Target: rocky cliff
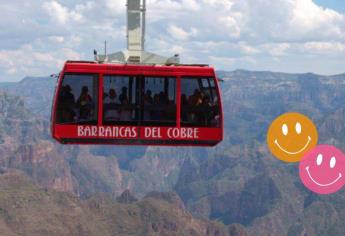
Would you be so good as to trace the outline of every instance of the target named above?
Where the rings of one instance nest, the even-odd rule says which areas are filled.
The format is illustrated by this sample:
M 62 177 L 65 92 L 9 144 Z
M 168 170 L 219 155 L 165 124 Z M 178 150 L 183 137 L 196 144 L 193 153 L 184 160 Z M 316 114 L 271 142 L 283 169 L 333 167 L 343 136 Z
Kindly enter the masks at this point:
M 21 83 L 0 85 L 0 105 L 1 142 L 0 147 L 0 166 L 5 169 L 15 168 L 25 172 L 36 184 L 46 189 L 70 193 L 83 199 L 89 199 L 100 193 L 107 193 L 113 198 L 120 196 L 127 188 L 139 200 L 152 191 L 176 192 L 182 200 L 178 205 L 200 220 L 217 220 L 229 225 L 226 232 L 242 233 L 243 225 L 247 228 L 250 235 L 318 235 L 333 234 L 342 235 L 345 229 L 341 221 L 344 211 L 345 200 L 343 191 L 328 197 L 320 197 L 305 189 L 299 182 L 296 164 L 287 165 L 278 161 L 270 155 L 265 144 L 266 131 L 270 123 L 277 115 L 289 111 L 301 112 L 311 117 L 317 125 L 321 143 L 331 143 L 345 150 L 344 125 L 345 75 L 331 76 L 321 76 L 313 74 L 290 74 L 266 72 L 233 71 L 235 72 L 219 72 L 219 76 L 223 78 L 222 89 L 225 119 L 225 140 L 215 148 L 168 148 L 146 147 L 60 146 L 50 139 L 48 127 L 51 97 L 54 89 L 54 78 L 27 78 Z M 122 200 L 138 204 L 130 196 L 125 194 Z M 164 227 L 161 221 L 154 228 Z M 157 195 L 169 199 L 169 195 Z M 155 199 L 157 194 L 153 194 L 151 199 Z
M 246 235 L 246 231 L 241 227 L 236 225 L 232 225 L 227 227 L 221 224 L 204 220 L 199 220 L 192 217 L 192 215 L 178 205 L 158 194 L 153 194 L 149 195 L 142 200 L 131 203 L 120 203 L 113 200 L 109 197 L 105 195 L 101 196 L 96 196 L 87 200 L 81 200 L 70 194 L 40 189 L 22 173 L 11 170 L 0 175 L 0 234 L 9 236 L 22 235 L 40 235 L 44 236 L 49 235 L 85 235 L 90 236 L 95 235 L 115 235 L 120 236 L 139 235 L 159 235 L 222 236 L 237 236 Z M 171 198 L 178 198 L 176 195 Z

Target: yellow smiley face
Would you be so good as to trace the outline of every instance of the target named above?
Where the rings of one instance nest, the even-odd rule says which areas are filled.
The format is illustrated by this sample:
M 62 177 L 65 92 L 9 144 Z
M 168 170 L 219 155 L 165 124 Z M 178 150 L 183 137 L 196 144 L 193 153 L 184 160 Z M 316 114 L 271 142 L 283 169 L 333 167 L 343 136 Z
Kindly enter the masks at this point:
M 274 120 L 269 128 L 267 135 L 267 144 L 272 154 L 277 158 L 283 161 L 288 162 L 296 162 L 300 161 L 304 154 L 310 150 L 317 145 L 318 137 L 318 133 L 316 128 L 313 122 L 307 117 L 299 113 L 285 113 Z

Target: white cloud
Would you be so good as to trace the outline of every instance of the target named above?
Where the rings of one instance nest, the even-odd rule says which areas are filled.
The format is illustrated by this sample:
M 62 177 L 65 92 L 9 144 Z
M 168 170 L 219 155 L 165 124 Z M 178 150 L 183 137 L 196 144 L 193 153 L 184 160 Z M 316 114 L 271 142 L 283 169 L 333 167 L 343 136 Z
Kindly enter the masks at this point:
M 56 43 L 63 43 L 65 40 L 63 36 L 49 36 L 48 38 L 51 42 Z
M 236 62 L 236 58 L 226 57 L 209 56 L 210 64 L 224 67 L 227 66 L 231 66 Z
M 291 48 L 291 45 L 288 43 L 272 43 L 268 44 L 265 44 L 261 46 L 267 53 L 275 57 L 279 57 L 283 56 L 287 54 L 287 50 Z
M 43 7 L 51 17 L 53 20 L 60 24 L 64 24 L 67 23 L 68 19 L 68 9 L 64 7 L 57 2 L 55 1 L 51 1 L 53 2 L 47 2 L 43 4 Z
M 171 50 L 171 54 L 181 54 L 185 51 L 184 47 L 175 45 L 173 46 L 172 46 Z
M 223 26 L 225 31 L 227 31 L 230 37 L 239 38 L 241 34 L 241 28 L 238 22 L 234 17 L 230 16 L 219 17 L 219 24 Z
M 193 28 L 192 28 L 188 31 L 186 31 L 182 28 L 179 27 L 175 25 L 170 25 L 167 30 L 168 30 L 168 33 L 174 38 L 178 40 L 188 40 L 190 37 L 195 36 L 197 35 L 198 31 L 197 29 Z
M 215 66 L 219 68 L 226 68 L 235 64 L 242 65 L 238 67 L 240 68 L 246 68 L 246 66 L 256 64 L 256 60 L 253 58 L 248 56 L 240 57 L 224 57 L 210 56 L 209 58 L 211 63 L 210 64 Z
M 12 67 L 13 68 L 10 68 L 5 72 L 9 75 L 15 75 L 17 72 L 16 68 Z
M 234 4 L 235 1 L 231 0 L 202 0 L 202 2 L 206 4 L 214 7 L 218 7 L 222 9 L 230 10 Z
M 32 45 L 24 45 L 20 48 L 15 50 L 0 50 L 0 69 L 4 69 L 8 75 L 33 75 L 31 74 L 40 75 L 47 75 L 47 69 L 52 73 L 58 72 L 62 67 L 66 57 L 72 60 L 80 60 L 81 56 L 80 54 L 72 49 L 68 48 L 62 48 L 61 50 L 52 52 L 43 52 L 35 51 Z M 42 69 L 45 68 L 46 70 Z
M 68 58 L 70 60 L 81 60 L 81 55 L 77 52 L 70 48 L 64 48 L 60 51 L 62 52 L 63 58 Z
M 179 52 L 184 63 L 211 63 L 222 69 L 234 69 L 238 68 L 283 70 L 293 72 L 312 71 L 322 73 L 334 73 L 345 72 L 340 62 L 345 60 L 345 15 L 333 10 L 320 7 L 311 0 L 199 0 L 147 0 L 147 48 L 156 53 L 168 56 Z M 91 59 L 93 48 L 103 51 L 103 42 L 107 39 L 109 51 L 117 51 L 126 47 L 126 17 L 125 10 L 126 0 L 97 0 L 75 1 L 41 0 L 26 2 L 24 8 L 22 0 L 0 2 L 2 12 L 0 38 L 0 79 L 10 74 L 16 79 L 29 75 L 54 73 L 66 59 Z M 29 60 L 15 60 L 11 58 L 24 58 L 29 54 Z
M 184 9 L 193 10 L 191 11 L 196 11 L 200 9 L 200 5 L 196 2 L 198 1 L 192 0 L 182 0 L 181 6 L 182 5 Z
M 259 49 L 254 47 L 254 46 L 249 45 L 245 42 L 240 42 L 239 41 L 238 46 L 243 53 L 245 54 L 252 55 L 260 53 L 260 50 Z
M 52 20 L 58 24 L 64 25 L 71 22 L 71 21 L 80 22 L 83 20 L 83 16 L 78 12 L 73 10 L 70 10 L 66 7 L 61 5 L 59 2 L 55 1 L 51 1 L 49 2 L 45 2 L 43 5 L 44 10 L 46 10 L 48 14 L 52 19 Z M 83 9 L 80 4 L 79 6 L 78 4 L 78 9 L 81 10 Z
M 315 53 L 320 54 L 331 54 L 329 53 L 336 54 L 343 54 L 345 51 L 345 45 L 344 43 L 334 42 L 308 42 L 303 45 L 303 47 L 305 52 L 313 54 Z
M 339 23 L 344 20 L 344 17 L 339 13 L 333 10 L 328 9 L 324 9 L 317 5 L 311 0 L 299 0 L 294 2 L 292 20 L 291 18 L 290 25 L 292 27 L 298 27 L 298 30 L 309 31 L 309 32 L 327 26 L 329 26 L 333 32 L 337 32 L 337 30 L 333 31 L 335 29 L 339 27 Z
M 125 14 L 126 8 L 126 0 L 115 0 L 117 1 L 111 0 L 101 0 L 100 3 L 100 4 L 105 6 L 104 10 L 103 8 L 103 12 L 105 11 L 112 16 L 115 16 L 121 14 Z M 102 3 L 103 1 L 103 5 Z M 97 1 L 96 2 L 97 4 Z

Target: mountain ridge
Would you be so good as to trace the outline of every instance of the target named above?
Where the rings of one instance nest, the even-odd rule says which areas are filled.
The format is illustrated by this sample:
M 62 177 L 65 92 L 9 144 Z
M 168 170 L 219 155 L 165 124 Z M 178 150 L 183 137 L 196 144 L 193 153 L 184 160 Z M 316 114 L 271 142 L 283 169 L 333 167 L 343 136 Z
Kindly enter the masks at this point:
M 224 236 L 231 235 L 246 235 L 245 230 L 239 226 L 233 225 L 227 227 L 218 223 L 205 220 L 194 219 L 188 212 L 178 206 L 171 203 L 164 198 L 148 196 L 141 200 L 131 203 L 119 203 L 106 196 L 100 197 L 96 197 L 86 200 L 81 200 L 69 194 L 40 189 L 22 173 L 14 170 L 8 170 L 8 172 L 0 174 L 0 186 L 2 190 L 0 194 L 0 235 L 98 235 L 176 235 L 206 235 L 213 236 L 220 235 Z
M 286 165 L 272 157 L 265 144 L 265 136 L 268 127 L 275 117 L 285 112 L 294 111 L 304 113 L 314 121 L 319 131 L 320 143 L 329 143 L 345 150 L 345 115 L 345 76 L 332 77 L 309 74 L 299 75 L 272 73 L 268 74 L 251 72 L 255 79 L 245 73 L 237 72 L 232 79 L 220 84 L 223 96 L 224 126 L 225 130 L 224 142 L 213 148 L 135 147 L 109 146 L 64 146 L 58 144 L 49 137 L 49 116 L 55 80 L 49 78 L 49 83 L 41 83 L 42 78 L 30 83 L 30 77 L 25 83 L 5 88 L 0 84 L 0 109 L 3 103 L 6 113 L 0 113 L 0 127 L 4 127 L 0 133 L 0 137 L 6 137 L 5 143 L 0 144 L 0 167 L 19 169 L 31 177 L 36 184 L 45 189 L 70 193 L 84 201 L 102 193 L 107 194 L 115 198 L 119 196 L 127 189 L 137 198 L 141 199 L 151 192 L 176 192 L 185 207 L 195 218 L 219 221 L 230 225 L 242 223 L 250 235 L 296 235 L 304 232 L 311 235 L 345 232 L 345 226 L 341 223 L 345 202 L 343 190 L 334 195 L 326 197 L 313 194 L 300 183 L 296 164 Z M 312 214 L 319 211 L 331 221 L 328 225 Z M 123 201 L 135 201 L 129 195 L 125 195 Z

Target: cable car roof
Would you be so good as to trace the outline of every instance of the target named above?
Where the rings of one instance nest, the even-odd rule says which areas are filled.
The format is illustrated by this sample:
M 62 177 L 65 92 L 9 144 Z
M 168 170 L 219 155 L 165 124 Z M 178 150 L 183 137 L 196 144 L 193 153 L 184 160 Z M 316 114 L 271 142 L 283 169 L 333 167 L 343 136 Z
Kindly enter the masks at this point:
M 94 61 L 66 61 L 57 81 L 58 84 L 53 101 L 51 127 L 53 139 L 65 144 L 113 144 L 136 145 L 203 146 L 213 146 L 223 140 L 223 116 L 221 98 L 214 67 L 204 64 L 180 64 L 180 59 L 178 53 L 169 58 L 145 51 L 145 26 L 146 0 L 127 0 L 127 49 L 116 53 L 108 54 L 105 41 L 105 50 L 104 55 L 99 55 L 95 49 L 94 54 Z M 113 83 L 116 83 L 117 91 L 122 93 L 117 98 Z
M 167 65 L 143 64 L 124 64 L 104 63 L 100 63 L 93 61 L 67 61 L 64 68 L 64 73 L 110 73 L 141 74 L 171 74 L 180 74 L 200 76 L 210 76 L 215 77 L 214 68 L 208 65 L 196 64 L 189 64 Z
M 171 66 L 180 67 L 211 67 L 210 65 L 206 64 L 173 64 L 169 65 L 169 64 L 164 65 L 156 64 L 144 64 L 126 63 L 100 63 L 96 61 L 77 61 L 69 60 L 65 63 L 74 64 L 88 64 L 111 65 L 127 65 L 144 66 L 162 66 L 173 67 Z

